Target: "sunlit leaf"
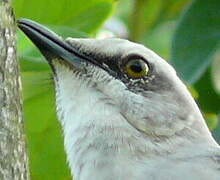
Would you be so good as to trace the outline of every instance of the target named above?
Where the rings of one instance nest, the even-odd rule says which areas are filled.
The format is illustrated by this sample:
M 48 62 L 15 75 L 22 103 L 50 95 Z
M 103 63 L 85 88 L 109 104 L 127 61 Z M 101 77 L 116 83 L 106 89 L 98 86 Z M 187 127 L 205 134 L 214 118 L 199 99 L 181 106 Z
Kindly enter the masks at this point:
M 214 129 L 212 133 L 217 142 L 220 144 L 220 123 L 219 125 L 220 119 L 220 114 L 218 114 L 218 124 L 216 128 Z
M 112 10 L 114 0 L 60 0 L 56 1 L 52 0 L 31 0 L 33 1 L 25 0 L 21 0 L 17 1 L 13 1 L 13 5 L 15 12 L 16 17 L 19 18 L 23 17 L 31 19 L 37 21 L 42 24 L 57 25 L 61 26 L 65 25 L 84 32 L 90 33 L 97 29 L 104 20 L 108 17 Z
M 207 124 L 210 130 L 213 130 L 217 127 L 218 123 L 218 116 L 216 114 L 212 113 L 205 113 L 204 116 Z

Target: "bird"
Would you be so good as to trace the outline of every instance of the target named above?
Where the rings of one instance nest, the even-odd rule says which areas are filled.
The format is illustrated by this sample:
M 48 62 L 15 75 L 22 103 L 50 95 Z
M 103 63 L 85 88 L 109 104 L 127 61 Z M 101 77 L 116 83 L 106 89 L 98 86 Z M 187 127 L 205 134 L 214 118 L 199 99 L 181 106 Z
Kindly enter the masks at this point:
M 62 38 L 41 24 L 28 19 L 19 19 L 18 26 L 37 47 L 50 65 L 54 76 L 57 115 L 63 131 L 64 145 L 67 156 L 68 165 L 75 180 L 197 180 L 220 180 L 220 150 L 219 146 L 212 136 L 198 107 L 192 96 L 171 65 L 151 50 L 144 46 L 124 39 L 112 38 L 103 39 L 81 38 Z

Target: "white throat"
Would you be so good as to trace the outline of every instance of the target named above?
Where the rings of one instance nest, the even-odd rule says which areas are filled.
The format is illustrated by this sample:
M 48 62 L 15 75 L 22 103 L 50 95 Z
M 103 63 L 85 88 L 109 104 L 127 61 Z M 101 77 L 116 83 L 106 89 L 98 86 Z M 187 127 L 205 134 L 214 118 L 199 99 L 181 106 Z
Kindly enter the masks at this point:
M 126 154 L 128 153 L 124 147 L 124 142 L 128 136 L 133 130 L 127 122 L 125 122 L 111 100 L 109 99 L 100 92 L 89 86 L 87 82 L 78 79 L 76 74 L 70 71 L 65 66 L 57 66 L 56 72 L 57 72 L 56 92 L 57 110 L 59 118 L 63 127 L 65 148 L 67 153 L 67 156 L 71 171 L 75 178 L 84 179 L 106 179 L 106 175 L 110 174 L 109 168 L 114 164 L 117 164 L 121 167 L 118 162 L 124 163 L 116 154 L 121 151 Z M 95 173 L 95 171 L 102 169 L 106 169 L 109 172 Z M 116 167 L 115 171 L 122 171 L 122 170 Z M 133 148 L 128 146 L 131 144 L 127 144 L 127 149 Z M 99 174 L 99 177 L 96 177 L 95 174 Z M 83 178 L 81 173 L 83 170 Z M 94 175 L 90 174 L 94 173 Z

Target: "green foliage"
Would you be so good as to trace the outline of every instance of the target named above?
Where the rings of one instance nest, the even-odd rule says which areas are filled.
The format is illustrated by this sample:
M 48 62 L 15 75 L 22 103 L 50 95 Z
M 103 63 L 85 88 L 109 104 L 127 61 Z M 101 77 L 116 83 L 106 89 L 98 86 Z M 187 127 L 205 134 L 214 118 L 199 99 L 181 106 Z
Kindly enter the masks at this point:
M 58 26 L 67 26 L 83 32 L 90 33 L 95 31 L 106 18 L 109 14 L 111 12 L 113 0 L 64 0 L 60 1 L 48 0 L 35 0 L 31 1 L 25 0 L 21 0 L 19 1 L 13 1 L 13 5 L 15 10 L 16 17 L 18 18 L 22 17 L 29 18 L 33 20 L 41 22 L 41 24 L 46 24 Z
M 166 59 L 171 58 L 171 62 L 175 67 L 180 77 L 190 84 L 190 90 L 195 97 L 204 114 L 210 129 L 215 129 L 218 124 L 218 131 L 214 131 L 216 137 L 220 142 L 220 127 L 218 123 L 217 116 L 220 111 L 220 93 L 215 90 L 212 77 L 219 78 L 210 66 L 218 44 L 220 33 L 220 1 L 216 0 L 205 1 L 201 0 L 168 0 L 120 0 L 114 14 L 118 18 L 125 24 L 129 31 L 129 39 L 142 43 L 156 52 Z M 71 179 L 67 165 L 63 147 L 62 135 L 59 123 L 55 115 L 54 94 L 54 90 L 49 67 L 42 56 L 26 37 L 20 32 L 18 32 L 18 49 L 22 73 L 25 120 L 25 127 L 27 135 L 29 153 L 30 157 L 31 177 L 34 180 L 44 180 L 48 179 L 59 180 L 66 180 Z M 15 12 L 17 18 L 23 17 L 32 19 L 50 28 L 63 37 L 83 37 L 94 36 L 97 31 L 103 23 L 109 16 L 114 8 L 114 0 L 64 0 L 60 1 L 44 0 L 22 0 L 18 1 L 13 1 Z
M 217 48 L 220 40 L 220 13 L 219 9 L 220 5 L 220 0 L 211 0 L 207 1 L 201 0 L 196 0 L 187 10 L 184 14 L 176 31 L 174 36 L 172 50 L 172 56 L 171 61 L 180 76 L 188 83 L 192 83 L 199 79 L 201 75 L 205 72 L 207 68 L 210 64 L 213 59 L 213 55 Z
M 207 114 L 204 114 L 205 119 L 206 117 L 206 121 L 210 130 L 211 130 L 215 129 L 218 123 L 218 116 L 216 114 L 210 113 L 205 113 Z

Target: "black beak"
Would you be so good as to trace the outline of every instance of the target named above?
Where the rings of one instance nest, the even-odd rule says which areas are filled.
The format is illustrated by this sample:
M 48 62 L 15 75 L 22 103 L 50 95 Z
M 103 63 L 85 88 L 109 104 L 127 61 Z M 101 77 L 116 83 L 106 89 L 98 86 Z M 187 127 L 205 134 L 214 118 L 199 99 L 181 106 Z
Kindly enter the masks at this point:
M 51 63 L 51 59 L 58 58 L 72 65 L 77 68 L 81 67 L 82 63 L 86 61 L 91 62 L 90 58 L 89 58 L 84 55 L 79 53 L 79 51 L 75 48 L 71 46 L 63 40 L 60 37 L 50 30 L 39 24 L 33 21 L 26 19 L 21 19 L 17 21 L 18 25 L 18 26 L 29 38 L 38 48 L 48 61 L 50 63 Z

